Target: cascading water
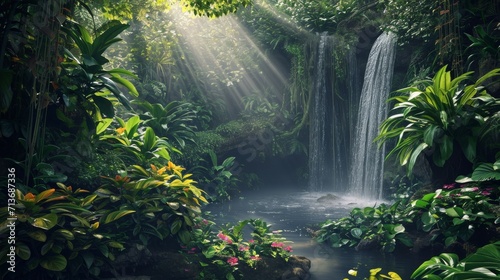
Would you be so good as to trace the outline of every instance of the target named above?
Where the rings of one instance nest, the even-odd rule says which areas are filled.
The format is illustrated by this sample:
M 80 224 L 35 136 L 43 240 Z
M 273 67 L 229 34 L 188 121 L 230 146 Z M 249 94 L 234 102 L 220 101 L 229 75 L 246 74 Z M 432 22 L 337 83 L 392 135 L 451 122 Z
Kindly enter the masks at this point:
M 354 144 L 352 147 L 353 155 L 350 176 L 350 193 L 357 196 L 370 199 L 382 199 L 383 167 L 385 151 L 383 146 L 379 148 L 373 141 L 378 134 L 378 130 L 381 123 L 387 116 L 388 107 L 386 103 L 391 86 L 394 66 L 395 54 L 396 36 L 391 33 L 383 33 L 376 40 L 370 52 L 365 72 L 364 81 L 359 106 L 359 110 L 354 140 Z
M 354 130 L 352 122 L 355 118 L 360 92 L 359 79 L 357 73 L 355 52 L 351 52 L 342 60 L 335 60 L 333 55 L 335 46 L 335 38 L 324 33 L 320 35 L 314 55 L 317 62 L 314 73 L 314 84 L 310 116 L 309 143 L 309 191 L 326 191 L 343 192 L 347 190 L 349 169 L 350 163 L 351 138 Z M 339 68 L 345 74 L 344 78 L 338 78 L 336 72 Z
M 324 186 L 328 183 L 326 175 L 327 170 L 328 154 L 324 150 L 327 145 L 326 117 L 327 113 L 326 102 L 326 95 L 327 91 L 326 87 L 325 66 L 325 55 L 327 47 L 328 37 L 326 34 L 321 34 L 317 54 L 317 62 L 318 62 L 315 75 L 315 81 L 310 119 L 309 138 L 309 188 L 314 191 L 322 191 Z

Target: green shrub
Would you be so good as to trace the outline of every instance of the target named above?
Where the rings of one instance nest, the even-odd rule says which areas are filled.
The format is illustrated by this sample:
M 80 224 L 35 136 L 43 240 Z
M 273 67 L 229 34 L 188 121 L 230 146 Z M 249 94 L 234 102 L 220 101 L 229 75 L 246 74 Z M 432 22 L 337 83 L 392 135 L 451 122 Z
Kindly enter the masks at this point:
M 500 241 L 480 248 L 474 253 L 460 261 L 457 255 L 449 253 L 443 253 L 438 256 L 433 257 L 419 266 L 411 275 L 411 279 L 433 279 L 437 280 L 446 279 L 462 280 L 479 279 L 500 279 Z

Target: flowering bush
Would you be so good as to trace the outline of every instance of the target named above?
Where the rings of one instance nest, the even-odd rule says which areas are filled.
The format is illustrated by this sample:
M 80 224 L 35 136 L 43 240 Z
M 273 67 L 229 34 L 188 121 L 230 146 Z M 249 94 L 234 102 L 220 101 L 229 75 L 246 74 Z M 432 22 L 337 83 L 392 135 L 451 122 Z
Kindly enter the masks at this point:
M 269 225 L 265 222 L 259 219 L 252 219 L 241 221 L 233 226 L 228 224 L 217 230 L 214 229 L 215 223 L 201 218 L 197 220 L 193 235 L 193 241 L 185 248 L 186 257 L 193 262 L 197 261 L 203 269 L 199 276 L 205 279 L 222 279 L 219 277 L 226 277 L 226 279 L 234 279 L 235 275 L 240 277 L 243 275 L 235 273 L 242 264 L 255 269 L 264 256 L 287 260 L 293 250 L 286 240 L 281 235 L 281 231 L 271 231 Z M 254 230 L 245 238 L 243 231 L 248 225 Z M 193 254 L 193 252 L 198 252 L 198 249 L 202 254 Z
M 488 227 L 500 223 L 500 219 L 494 214 L 493 205 L 498 203 L 498 187 L 484 187 L 480 185 L 468 184 L 461 185 L 456 183 L 443 185 L 443 189 L 439 189 L 432 193 L 426 194 L 420 199 L 413 201 L 410 208 L 409 215 L 416 218 L 417 226 L 424 231 L 428 232 L 436 228 L 440 229 L 439 233 L 444 237 L 444 242 L 446 246 L 450 245 L 458 240 L 465 241 L 469 240 L 478 229 Z

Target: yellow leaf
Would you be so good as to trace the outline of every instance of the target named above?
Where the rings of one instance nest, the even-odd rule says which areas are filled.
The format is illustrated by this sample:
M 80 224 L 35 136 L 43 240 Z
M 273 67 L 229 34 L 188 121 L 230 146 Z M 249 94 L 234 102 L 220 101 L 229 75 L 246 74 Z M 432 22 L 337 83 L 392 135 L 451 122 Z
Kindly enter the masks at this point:
M 158 175 L 162 175 L 166 170 L 168 168 L 165 167 L 161 167 L 163 168 L 160 168 L 157 172 Z
M 388 273 L 392 280 L 402 280 L 402 278 L 395 272 L 390 272 Z
M 51 196 L 55 191 L 55 189 L 51 188 L 53 189 L 49 189 L 42 192 L 36 196 L 35 201 L 37 202 L 42 200 L 46 198 Z
M 206 203 L 208 203 L 208 202 L 205 197 L 201 196 L 197 197 L 202 201 Z
M 373 276 L 377 275 L 382 269 L 380 268 L 373 268 L 375 269 L 370 269 L 370 275 Z

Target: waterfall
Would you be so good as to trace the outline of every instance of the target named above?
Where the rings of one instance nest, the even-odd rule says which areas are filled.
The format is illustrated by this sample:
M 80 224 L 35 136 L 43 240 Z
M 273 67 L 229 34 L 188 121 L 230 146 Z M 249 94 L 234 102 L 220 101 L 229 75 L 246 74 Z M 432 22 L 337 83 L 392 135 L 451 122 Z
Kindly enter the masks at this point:
M 317 53 L 317 65 L 315 75 L 314 74 L 315 80 L 314 86 L 312 103 L 310 115 L 309 142 L 309 189 L 315 191 L 322 191 L 324 186 L 328 183 L 327 171 L 328 161 L 328 152 L 325 150 L 327 146 L 327 130 L 326 126 L 327 122 L 326 118 L 327 114 L 326 97 L 327 92 L 326 79 L 326 67 L 325 54 L 327 49 L 328 37 L 326 33 L 323 33 L 320 37 Z
M 350 173 L 350 193 L 357 196 L 372 199 L 382 199 L 383 168 L 385 152 L 384 147 L 378 148 L 377 143 L 373 143 L 374 138 L 378 135 L 378 130 L 381 123 L 387 116 L 388 110 L 386 102 L 391 88 L 395 56 L 395 50 L 396 36 L 390 33 L 383 33 L 377 39 L 372 47 L 368 58 L 360 100 L 354 140 L 354 144 L 352 148 L 353 155 Z

